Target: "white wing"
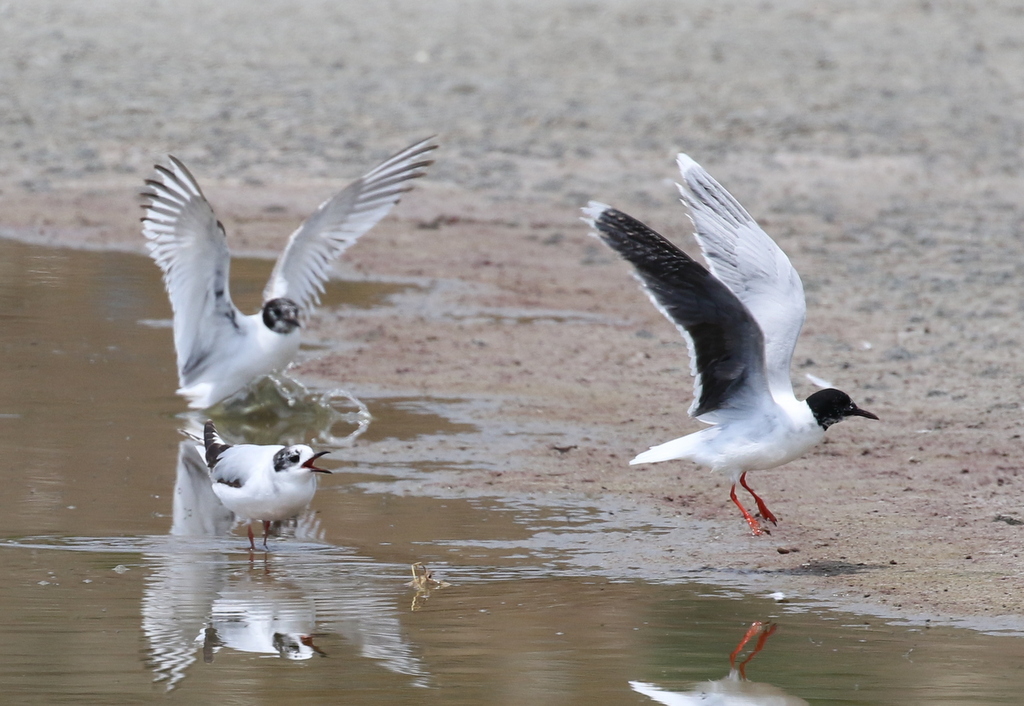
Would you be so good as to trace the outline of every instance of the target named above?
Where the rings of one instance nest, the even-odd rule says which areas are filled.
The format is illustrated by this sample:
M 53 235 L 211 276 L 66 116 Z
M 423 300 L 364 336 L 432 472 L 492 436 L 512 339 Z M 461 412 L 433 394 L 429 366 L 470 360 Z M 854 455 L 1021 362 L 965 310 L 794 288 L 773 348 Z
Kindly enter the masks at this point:
M 264 446 L 244 444 L 230 447 L 221 453 L 217 462 L 210 471 L 210 475 L 214 482 L 237 488 L 241 488 L 264 468 L 270 469 L 274 454 L 284 446 Z
M 333 261 L 360 237 L 382 219 L 412 186 L 408 182 L 425 174 L 426 168 L 434 161 L 424 158 L 437 147 L 433 137 L 412 145 L 387 160 L 322 204 L 291 236 L 288 244 L 276 264 L 264 292 L 264 301 L 284 297 L 296 302 L 303 313 L 308 316 L 309 309 L 317 305 Z
M 765 340 L 765 359 L 769 388 L 775 398 L 793 396 L 790 368 L 793 352 L 805 318 L 806 307 L 802 283 L 798 274 L 783 251 L 757 224 L 740 204 L 698 164 L 685 154 L 678 154 L 677 161 L 684 183 L 678 186 L 684 203 L 688 206 L 695 229 L 695 235 L 712 273 L 730 289 L 748 309 L 761 329 Z
M 220 339 L 241 334 L 237 321 L 240 313 L 231 301 L 228 285 L 230 258 L 223 227 L 217 219 L 195 180 L 183 164 L 172 156 L 168 156 L 169 166 L 157 165 L 155 176 L 147 181 L 148 190 L 142 193 L 144 206 L 143 230 L 149 252 L 161 269 L 173 312 L 173 327 L 180 383 L 183 387 L 192 383 Z

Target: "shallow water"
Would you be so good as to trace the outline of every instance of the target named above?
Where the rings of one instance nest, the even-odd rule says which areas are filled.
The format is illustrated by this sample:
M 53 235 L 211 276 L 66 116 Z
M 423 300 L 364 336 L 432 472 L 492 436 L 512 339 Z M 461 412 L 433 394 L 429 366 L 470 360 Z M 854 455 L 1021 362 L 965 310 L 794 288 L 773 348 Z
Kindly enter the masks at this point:
M 59 251 L 0 241 L 0 340 L 7 371 L 0 379 L 0 448 L 5 459 L 5 491 L 0 497 L 0 676 L 5 700 L 16 703 L 138 703 L 158 698 L 185 703 L 528 704 L 695 703 L 700 695 L 727 694 L 751 704 L 1016 704 L 1024 687 L 1021 639 L 950 628 L 892 626 L 879 619 L 826 610 L 806 601 L 782 603 L 715 586 L 594 575 L 572 560 L 572 552 L 611 527 L 601 511 L 586 507 L 408 496 L 393 491 L 400 479 L 452 468 L 451 459 L 427 458 L 390 469 L 385 460 L 349 463 L 341 449 L 308 514 L 270 540 L 271 552 L 249 555 L 243 531 L 211 499 L 207 483 L 176 429 L 191 422 L 177 397 L 169 329 L 150 325 L 170 315 L 156 269 L 142 256 Z M 363 398 L 374 419 L 358 439 L 361 453 L 399 440 L 407 447 L 423 437 L 480 434 L 463 399 Z M 405 285 L 361 282 L 332 284 L 329 299 L 366 307 L 390 307 L 390 294 L 415 292 Z M 236 267 L 238 301 L 257 296 L 269 264 L 242 260 Z M 424 562 L 444 584 L 422 592 L 410 585 L 412 563 Z M 290 420 L 287 434 L 312 439 L 321 418 L 313 413 Z M 357 429 L 352 409 L 339 409 L 335 435 Z M 729 657 L 755 623 L 762 623 L 736 657 L 732 677 Z M 260 432 L 224 417 L 222 426 L 238 435 Z

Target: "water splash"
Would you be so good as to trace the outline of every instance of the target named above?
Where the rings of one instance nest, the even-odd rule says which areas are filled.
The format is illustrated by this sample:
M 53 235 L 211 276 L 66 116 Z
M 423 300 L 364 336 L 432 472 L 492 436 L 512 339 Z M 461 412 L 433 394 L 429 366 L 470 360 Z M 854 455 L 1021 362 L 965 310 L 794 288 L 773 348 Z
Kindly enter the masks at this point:
M 178 415 L 200 430 L 206 419 L 213 419 L 226 437 L 256 444 L 282 444 L 309 443 L 318 447 L 341 448 L 350 446 L 369 426 L 373 418 L 366 405 L 356 397 L 342 388 L 323 390 L 311 389 L 284 373 L 264 377 L 241 392 L 209 409 L 197 412 L 191 411 Z M 339 426 L 345 429 L 339 434 Z

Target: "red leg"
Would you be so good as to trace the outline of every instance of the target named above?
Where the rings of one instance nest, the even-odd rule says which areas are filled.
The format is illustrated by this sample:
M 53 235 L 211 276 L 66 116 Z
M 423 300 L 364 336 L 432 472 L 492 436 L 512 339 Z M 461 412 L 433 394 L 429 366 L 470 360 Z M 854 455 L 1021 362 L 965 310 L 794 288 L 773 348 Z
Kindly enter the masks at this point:
M 250 523 L 247 528 L 248 532 L 248 538 L 250 542 L 250 552 L 255 551 L 254 536 L 251 525 Z
M 750 514 L 737 498 L 735 490 L 735 484 L 733 484 L 730 494 L 730 498 L 734 502 L 741 512 L 744 518 L 747 522 L 754 536 L 759 536 L 762 534 L 771 534 L 766 528 L 762 528 L 755 518 Z
M 761 516 L 765 520 L 772 522 L 772 524 L 777 525 L 777 519 L 771 511 L 767 507 L 761 498 L 745 483 L 746 471 L 740 477 L 739 482 L 754 498 Z
M 264 520 L 263 523 L 263 528 L 264 532 L 263 539 L 263 545 L 265 550 L 268 550 L 267 541 L 268 535 L 271 523 L 270 521 Z

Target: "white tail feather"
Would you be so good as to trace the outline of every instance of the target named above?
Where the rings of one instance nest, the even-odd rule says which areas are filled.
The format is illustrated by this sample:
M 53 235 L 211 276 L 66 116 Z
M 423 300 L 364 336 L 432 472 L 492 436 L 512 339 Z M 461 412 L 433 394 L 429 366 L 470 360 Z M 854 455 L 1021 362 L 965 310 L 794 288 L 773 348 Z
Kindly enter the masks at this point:
M 699 434 L 693 434 L 678 438 L 655 446 L 640 454 L 630 461 L 630 465 L 645 463 L 652 463 L 683 458 L 689 458 L 694 446 L 695 438 Z

